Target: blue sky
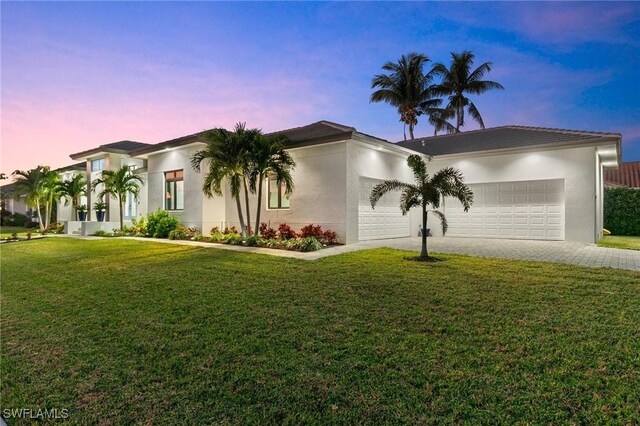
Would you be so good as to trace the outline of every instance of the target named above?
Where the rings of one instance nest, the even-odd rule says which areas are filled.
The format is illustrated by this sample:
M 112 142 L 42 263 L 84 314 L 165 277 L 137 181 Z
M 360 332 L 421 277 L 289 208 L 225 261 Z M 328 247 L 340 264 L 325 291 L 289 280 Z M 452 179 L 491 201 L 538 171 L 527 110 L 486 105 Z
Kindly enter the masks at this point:
M 507 88 L 474 98 L 488 127 L 510 124 L 622 132 L 624 160 L 640 160 L 640 54 L 640 3 L 584 2 L 558 3 L 190 3 L 156 2 L 134 3 L 113 2 L 1 2 L 2 105 L 2 172 L 39 165 L 66 166 L 71 153 L 123 138 L 153 143 L 217 126 L 230 127 L 239 120 L 268 131 L 303 125 L 323 119 L 354 126 L 358 130 L 394 141 L 402 139 L 402 126 L 394 109 L 386 104 L 369 104 L 371 78 L 385 62 L 412 51 L 424 53 L 435 61 L 448 62 L 450 51 L 472 50 L 479 63 L 492 60 L 495 69 L 489 77 Z M 432 129 L 422 121 L 416 128 L 416 136 L 432 135 Z

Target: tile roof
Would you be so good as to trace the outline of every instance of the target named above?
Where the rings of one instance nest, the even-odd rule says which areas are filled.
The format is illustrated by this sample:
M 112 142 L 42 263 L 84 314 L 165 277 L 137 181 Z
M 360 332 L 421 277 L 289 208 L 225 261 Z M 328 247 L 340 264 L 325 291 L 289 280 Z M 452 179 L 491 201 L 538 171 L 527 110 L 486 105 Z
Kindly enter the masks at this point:
M 545 128 L 512 125 L 458 133 L 456 134 L 427 137 L 398 142 L 398 145 L 407 148 L 432 156 L 456 154 L 503 149 L 555 144 L 562 145 L 567 145 L 592 141 L 596 142 L 606 138 L 621 138 L 621 134 Z
M 633 162 L 623 162 L 618 169 L 604 170 L 604 180 L 613 184 L 609 186 L 622 186 L 634 188 L 640 188 L 640 161 Z
M 90 156 L 104 152 L 110 153 L 127 154 L 144 147 L 151 146 L 150 144 L 127 140 L 120 141 L 101 145 L 98 147 L 69 155 L 72 159 L 79 160 L 84 158 Z

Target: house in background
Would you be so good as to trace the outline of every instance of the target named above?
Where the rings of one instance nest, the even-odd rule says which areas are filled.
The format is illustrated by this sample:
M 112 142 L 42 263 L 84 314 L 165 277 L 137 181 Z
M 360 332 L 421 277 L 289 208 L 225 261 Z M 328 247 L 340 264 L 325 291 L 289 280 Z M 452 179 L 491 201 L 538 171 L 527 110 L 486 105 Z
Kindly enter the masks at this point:
M 617 187 L 640 188 L 640 161 L 636 161 L 634 162 L 623 162 L 618 169 L 609 169 L 605 171 L 604 178 L 604 183 L 605 187 Z
M 0 187 L 0 192 L 2 200 L 2 204 L 1 206 L 2 210 L 11 213 L 11 214 L 16 213 L 24 214 L 25 215 L 30 214 L 30 209 L 26 205 L 24 198 L 21 199 L 16 193 L 16 186 L 13 182 Z
M 460 169 L 474 192 L 475 201 L 468 214 L 453 200 L 446 199 L 442 208 L 449 220 L 449 236 L 565 240 L 593 243 L 602 236 L 603 170 L 619 167 L 621 155 L 621 134 L 513 126 L 507 126 L 393 143 L 358 131 L 354 128 L 326 121 L 321 122 L 277 132 L 288 138 L 287 148 L 297 165 L 293 173 L 295 191 L 287 197 L 274 179 L 265 178 L 261 220 L 275 227 L 284 221 L 296 229 L 313 222 L 335 231 L 342 242 L 351 243 L 364 240 L 418 236 L 421 219 L 418 209 L 403 216 L 399 209 L 399 192 L 386 195 L 373 210 L 369 203 L 370 190 L 383 179 L 414 180 L 406 161 L 410 154 L 424 155 L 432 172 L 451 166 Z M 89 181 L 103 169 L 116 169 L 123 165 L 135 168 L 145 180 L 139 199 L 127 201 L 125 221 L 159 209 L 165 209 L 187 226 L 198 227 L 205 235 L 212 227 L 239 226 L 236 208 L 227 188 L 223 197 L 208 198 L 202 193 L 203 175 L 192 169 L 190 161 L 192 154 L 206 145 L 203 133 L 197 133 L 153 145 L 127 141 L 113 143 L 72 155 L 72 159 L 85 161 Z M 68 224 L 68 232 L 87 233 L 107 227 L 117 227 L 117 206 L 112 202 L 106 223 Z M 430 216 L 429 226 L 435 236 L 440 234 L 439 220 Z M 59 221 L 69 221 L 71 217 L 60 210 Z M 95 194 L 89 193 L 87 205 L 94 203 Z M 252 218 L 256 211 L 252 200 Z

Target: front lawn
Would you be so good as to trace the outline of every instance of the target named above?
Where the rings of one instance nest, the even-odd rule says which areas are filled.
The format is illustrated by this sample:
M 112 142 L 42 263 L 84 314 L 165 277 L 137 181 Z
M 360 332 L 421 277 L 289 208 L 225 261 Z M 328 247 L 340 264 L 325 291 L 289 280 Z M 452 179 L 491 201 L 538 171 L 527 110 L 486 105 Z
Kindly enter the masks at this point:
M 479 424 L 632 424 L 640 422 L 640 274 L 626 271 L 574 267 L 557 264 L 486 259 L 453 255 L 438 255 L 446 261 L 428 264 L 403 260 L 413 253 L 384 249 L 352 253 L 312 262 L 220 250 L 125 240 L 85 240 L 61 238 L 1 246 L 1 384 L 2 408 L 67 408 L 73 424 L 248 424 L 458 423 Z
M 640 250 L 640 237 L 636 236 L 605 236 L 599 240 L 597 245 L 603 247 L 608 247 L 624 249 L 636 250 Z
M 19 236 L 26 236 L 26 232 L 32 232 L 33 235 L 37 235 L 38 228 L 29 228 L 13 226 L 2 226 L 0 229 L 0 238 L 7 238 L 11 237 L 14 232 Z

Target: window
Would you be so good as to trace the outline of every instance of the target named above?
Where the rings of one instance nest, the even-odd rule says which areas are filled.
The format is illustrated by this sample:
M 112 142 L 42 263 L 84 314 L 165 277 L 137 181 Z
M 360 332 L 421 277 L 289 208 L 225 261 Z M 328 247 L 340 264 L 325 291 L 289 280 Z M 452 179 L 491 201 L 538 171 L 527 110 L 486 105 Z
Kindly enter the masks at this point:
M 182 210 L 184 207 L 184 179 L 183 170 L 177 170 L 175 171 L 165 172 L 166 191 L 165 200 L 165 210 Z
M 275 178 L 270 176 L 268 179 L 268 209 L 288 209 L 290 204 L 288 195 L 285 194 L 284 184 L 280 183 L 280 185 Z
M 93 160 L 91 162 L 91 171 L 94 172 L 103 170 L 105 167 L 105 159 L 103 158 L 99 159 Z

